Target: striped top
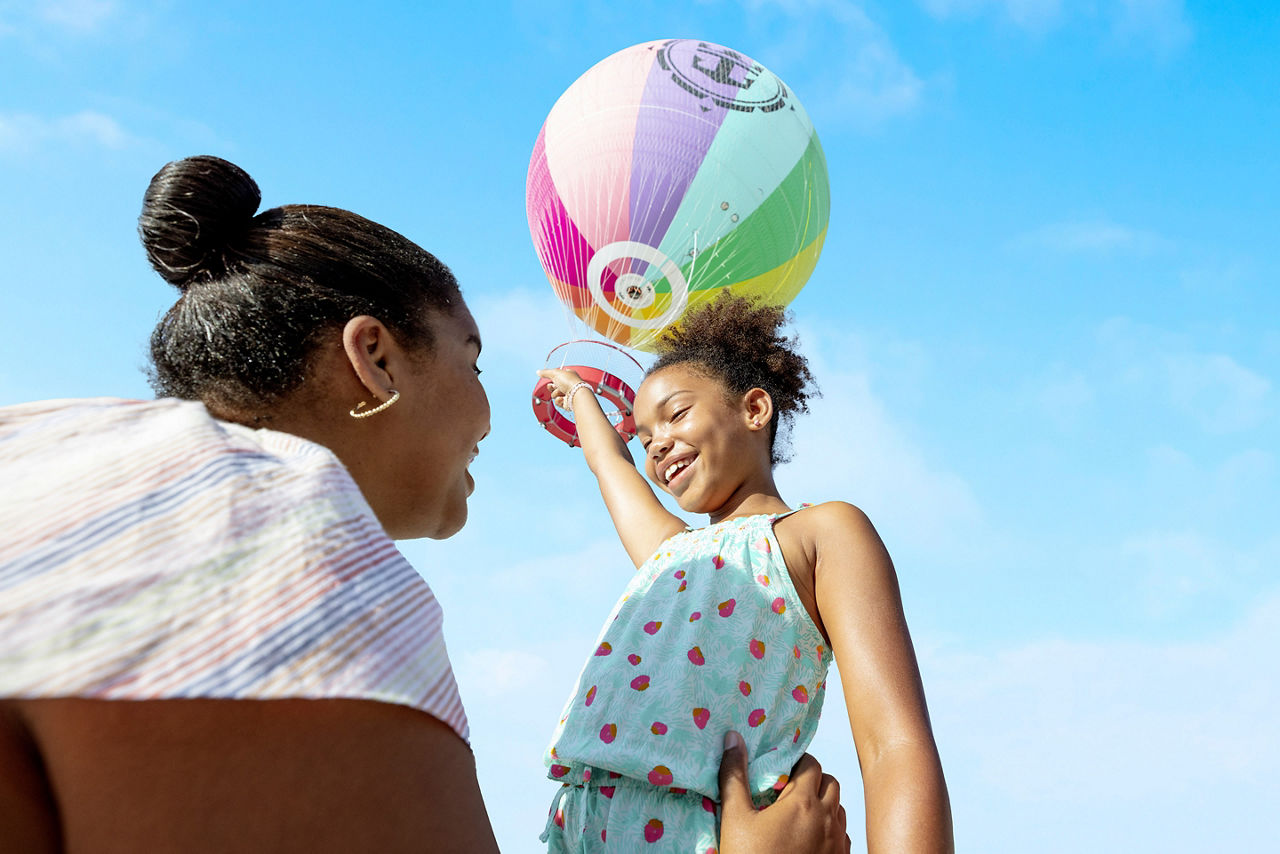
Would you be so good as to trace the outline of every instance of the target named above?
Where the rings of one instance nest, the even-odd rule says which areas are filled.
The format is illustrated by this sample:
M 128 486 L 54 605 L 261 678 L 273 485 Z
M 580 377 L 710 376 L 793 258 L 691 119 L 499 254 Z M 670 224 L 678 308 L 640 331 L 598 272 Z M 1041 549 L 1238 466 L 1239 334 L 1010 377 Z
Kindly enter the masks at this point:
M 136 700 L 168 698 L 356 698 L 408 705 L 436 716 L 467 740 L 468 726 L 442 636 L 442 612 L 431 590 L 395 547 L 340 461 L 327 448 L 288 434 L 214 420 L 200 402 L 94 399 L 36 402 L 0 410 L 0 697 L 71 697 Z

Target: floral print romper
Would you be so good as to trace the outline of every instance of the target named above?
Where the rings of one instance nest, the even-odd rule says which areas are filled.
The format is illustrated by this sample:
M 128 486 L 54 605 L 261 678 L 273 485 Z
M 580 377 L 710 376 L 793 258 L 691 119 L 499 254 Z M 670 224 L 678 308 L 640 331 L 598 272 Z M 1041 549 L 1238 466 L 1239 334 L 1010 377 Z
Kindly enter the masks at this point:
M 549 776 L 562 784 L 553 802 L 543 839 L 551 852 L 629 851 L 706 853 L 718 850 L 718 773 L 726 731 L 740 731 L 748 745 L 750 785 L 758 806 L 772 802 L 816 731 L 832 655 L 796 593 L 772 527 L 782 514 L 741 517 L 671 536 L 638 570 L 610 615 L 568 701 L 545 757 Z

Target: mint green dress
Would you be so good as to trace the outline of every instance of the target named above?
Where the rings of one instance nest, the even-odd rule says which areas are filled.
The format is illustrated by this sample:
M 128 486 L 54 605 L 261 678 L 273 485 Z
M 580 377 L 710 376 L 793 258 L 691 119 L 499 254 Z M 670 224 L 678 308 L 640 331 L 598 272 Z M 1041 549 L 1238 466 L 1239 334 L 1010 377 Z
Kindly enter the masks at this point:
M 672 536 L 641 566 L 608 617 L 568 701 L 545 757 L 549 777 L 562 785 L 554 798 L 543 838 L 551 852 L 634 851 L 707 853 L 717 851 L 719 811 L 718 772 L 726 730 L 738 730 L 748 743 L 750 785 L 758 806 L 772 802 L 816 732 L 832 655 L 794 589 L 772 528 L 784 514 L 741 517 Z

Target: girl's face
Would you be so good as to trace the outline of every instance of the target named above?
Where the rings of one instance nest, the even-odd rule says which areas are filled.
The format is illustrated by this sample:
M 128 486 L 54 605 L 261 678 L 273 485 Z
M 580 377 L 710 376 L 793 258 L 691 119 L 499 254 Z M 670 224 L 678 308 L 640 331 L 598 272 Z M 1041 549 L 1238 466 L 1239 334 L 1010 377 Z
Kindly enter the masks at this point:
M 645 472 L 650 481 L 673 497 L 684 511 L 713 515 L 717 509 L 725 506 L 760 467 L 760 427 L 753 425 L 753 415 L 745 401 L 733 401 L 721 382 L 688 365 L 677 364 L 648 376 L 640 386 L 635 403 L 637 433 L 645 452 Z M 768 469 L 766 448 L 763 465 Z

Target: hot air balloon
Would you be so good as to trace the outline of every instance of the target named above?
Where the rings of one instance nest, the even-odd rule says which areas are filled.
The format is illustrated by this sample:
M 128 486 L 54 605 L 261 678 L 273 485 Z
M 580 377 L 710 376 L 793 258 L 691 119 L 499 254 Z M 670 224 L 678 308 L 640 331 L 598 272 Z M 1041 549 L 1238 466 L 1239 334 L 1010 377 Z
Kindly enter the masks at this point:
M 831 198 L 824 155 L 808 114 L 781 79 L 741 52 L 702 40 L 665 40 L 639 44 L 611 55 L 587 71 L 560 96 L 543 124 L 533 150 L 526 185 L 527 216 L 537 256 L 569 319 L 623 347 L 651 351 L 665 329 L 679 321 L 688 308 L 712 299 L 724 288 L 782 306 L 795 297 L 815 267 L 826 232 Z M 608 369 L 573 365 L 615 408 L 612 420 L 626 439 L 635 433 L 629 410 L 635 393 Z M 543 380 L 534 391 L 534 409 L 545 426 L 570 444 L 577 443 L 571 420 L 551 403 Z

